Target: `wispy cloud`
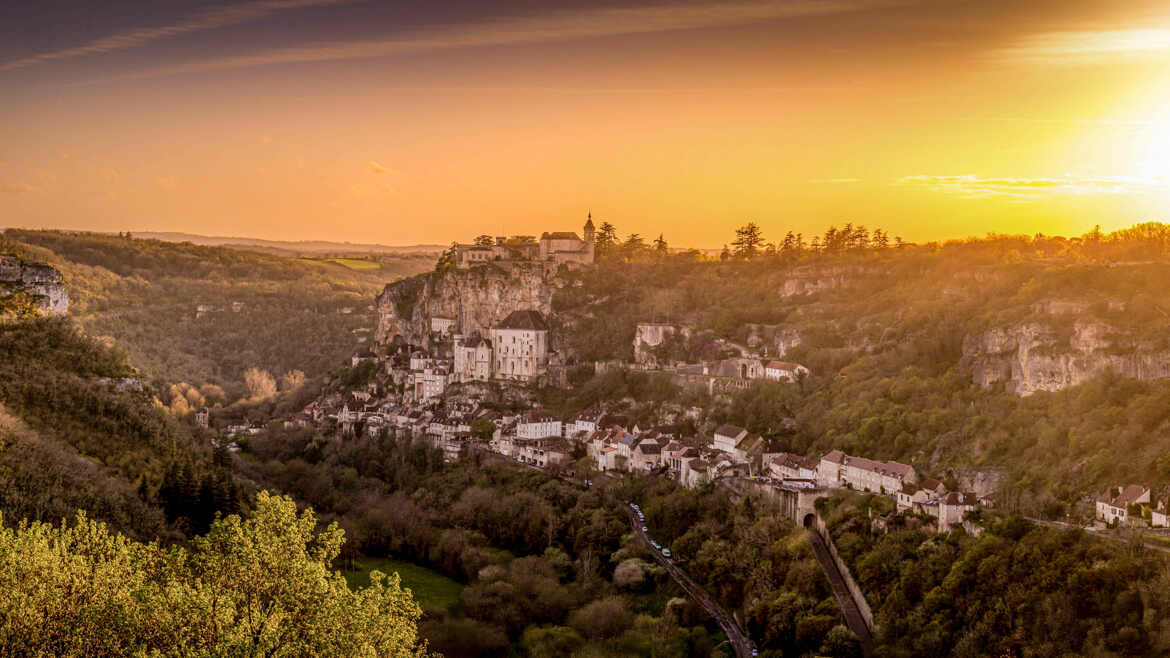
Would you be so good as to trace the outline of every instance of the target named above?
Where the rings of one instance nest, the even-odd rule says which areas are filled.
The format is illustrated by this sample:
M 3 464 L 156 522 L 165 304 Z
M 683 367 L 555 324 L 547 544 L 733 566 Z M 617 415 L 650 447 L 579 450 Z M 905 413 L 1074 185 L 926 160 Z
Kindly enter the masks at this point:
M 1010 46 L 991 52 L 992 59 L 1005 62 L 1051 64 L 1079 64 L 1091 61 L 1124 57 L 1164 57 L 1170 50 L 1170 28 L 1149 27 L 1143 28 L 1084 31 L 1063 31 L 1044 33 L 1029 36 Z
M 214 29 L 252 21 L 280 11 L 309 7 L 343 4 L 355 0 L 258 0 L 234 6 L 219 6 L 206 9 L 171 25 L 132 29 L 109 35 L 76 47 L 43 53 L 0 64 L 0 71 L 18 69 L 52 61 L 106 53 L 138 47 L 163 39 L 176 37 L 195 32 Z
M 370 161 L 368 165 L 371 171 L 375 174 L 383 174 L 392 173 L 392 170 L 386 167 L 375 161 Z
M 610 8 L 581 11 L 556 11 L 533 16 L 442 27 L 406 37 L 343 42 L 320 42 L 244 55 L 203 59 L 172 66 L 160 67 L 116 78 L 130 79 L 247 68 L 274 65 L 370 58 L 441 50 L 556 42 L 568 40 L 723 27 L 802 17 L 857 12 L 906 3 L 910 0 L 789 0 L 785 2 L 742 0 L 737 2 L 711 2 L 684 5 L 670 4 L 633 8 Z
M 42 189 L 27 182 L 21 181 L 13 182 L 0 184 L 0 190 L 13 194 L 35 194 L 40 193 Z
M 1047 178 L 1016 178 L 1012 177 L 992 178 L 969 174 L 965 175 L 916 175 L 903 177 L 893 183 L 898 186 L 923 188 L 956 195 L 965 198 L 1007 198 L 1019 200 L 1034 200 L 1059 195 L 1123 195 L 1149 192 L 1166 188 L 1167 180 L 1159 178 L 1071 176 Z

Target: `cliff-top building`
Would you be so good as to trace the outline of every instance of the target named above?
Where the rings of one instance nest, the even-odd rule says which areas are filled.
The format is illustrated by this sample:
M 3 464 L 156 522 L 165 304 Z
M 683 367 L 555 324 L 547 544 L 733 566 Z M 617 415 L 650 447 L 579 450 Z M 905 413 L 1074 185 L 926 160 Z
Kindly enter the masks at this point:
M 550 356 L 549 345 L 549 327 L 543 315 L 537 310 L 517 310 L 508 315 L 505 319 L 490 329 L 490 339 L 484 339 L 476 332 L 467 337 L 457 333 L 454 337 L 454 360 L 453 375 L 456 381 L 485 381 L 491 379 L 528 382 L 536 380 L 548 373 Z
M 512 313 L 502 322 L 490 329 L 491 343 L 494 353 L 494 363 L 493 374 L 494 378 L 524 381 L 531 381 L 547 372 L 548 360 L 548 326 L 542 314 L 532 310 L 519 310 Z
M 557 264 L 567 263 L 593 264 L 595 255 L 595 230 L 590 215 L 583 228 L 583 239 L 573 232 L 544 232 L 537 242 L 523 242 L 503 237 L 495 237 L 495 243 L 490 245 L 462 244 L 456 245 L 456 267 L 465 269 L 481 264 L 529 261 Z

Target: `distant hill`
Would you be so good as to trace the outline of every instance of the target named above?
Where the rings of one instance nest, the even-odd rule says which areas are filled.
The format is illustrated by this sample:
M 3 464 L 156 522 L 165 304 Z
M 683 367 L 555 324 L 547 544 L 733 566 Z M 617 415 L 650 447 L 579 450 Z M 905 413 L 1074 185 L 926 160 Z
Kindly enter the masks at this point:
M 326 255 L 341 256 L 353 254 L 436 254 L 446 248 L 442 245 L 410 245 L 398 246 L 375 244 L 321 241 L 280 241 L 241 237 L 206 236 L 179 232 L 134 232 L 133 237 L 144 239 L 155 239 L 168 242 L 189 242 L 196 245 L 241 247 L 282 252 L 281 255 Z

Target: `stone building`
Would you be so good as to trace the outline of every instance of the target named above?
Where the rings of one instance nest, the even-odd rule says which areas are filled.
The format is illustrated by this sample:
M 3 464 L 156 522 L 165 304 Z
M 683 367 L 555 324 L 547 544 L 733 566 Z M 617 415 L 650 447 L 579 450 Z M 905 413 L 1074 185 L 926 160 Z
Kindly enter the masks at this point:
M 493 377 L 498 379 L 524 381 L 534 381 L 546 372 L 549 358 L 548 339 L 549 328 L 542 314 L 537 311 L 521 310 L 512 313 L 499 324 L 491 328 L 490 332 L 494 363 Z
M 544 232 L 537 242 L 523 242 L 503 237 L 496 237 L 494 244 L 456 244 L 455 249 L 455 261 L 458 268 L 464 269 L 483 264 L 499 263 L 510 263 L 516 261 L 537 261 L 555 264 L 569 263 L 584 264 L 592 264 L 595 259 L 595 230 L 590 216 L 583 228 L 583 237 L 579 237 L 573 232 Z
M 455 338 L 453 375 L 456 381 L 486 381 L 490 379 L 492 374 L 492 347 L 491 342 L 475 333 L 470 339 L 465 340 L 462 335 L 457 334 Z

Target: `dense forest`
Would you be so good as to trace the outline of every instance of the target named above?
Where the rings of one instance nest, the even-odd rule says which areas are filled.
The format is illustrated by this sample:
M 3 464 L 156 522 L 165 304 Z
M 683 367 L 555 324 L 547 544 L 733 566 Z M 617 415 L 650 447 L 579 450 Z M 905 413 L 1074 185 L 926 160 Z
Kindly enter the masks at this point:
M 692 492 L 659 477 L 633 477 L 612 488 L 584 488 L 485 454 L 448 464 L 428 443 L 364 435 L 342 442 L 304 430 L 270 429 L 246 442 L 249 458 L 240 466 L 249 477 L 296 494 L 325 518 L 337 520 L 349 540 L 345 556 L 387 556 L 425 565 L 466 585 L 457 610 L 428 610 L 419 628 L 431 647 L 447 656 L 508 655 L 508 646 L 519 646 L 532 655 L 626 655 L 687 656 L 712 654 L 722 634 L 682 592 L 632 536 L 623 501 L 640 501 L 654 535 L 674 549 L 678 561 L 726 607 L 741 612 L 761 647 L 785 655 L 822 651 L 821 655 L 850 656 L 857 651 L 856 639 L 844 628 L 834 600 L 799 529 L 748 503 L 734 503 L 727 493 L 714 487 Z
M 852 571 L 876 615 L 878 656 L 940 656 L 1005 655 L 1054 656 L 1082 655 L 1105 656 L 1165 655 L 1170 649 L 1170 585 L 1165 556 L 1136 543 L 1127 545 L 1091 538 L 1079 531 L 1054 530 L 1033 525 L 1016 516 L 985 518 L 985 532 L 973 538 L 961 530 L 937 534 L 932 519 L 890 515 L 892 503 L 888 498 L 857 494 L 843 494 L 818 502 L 841 555 Z

